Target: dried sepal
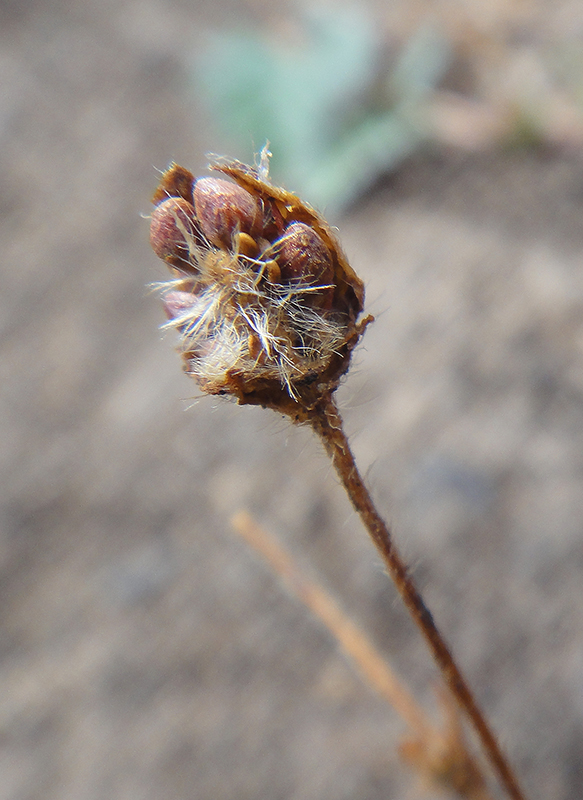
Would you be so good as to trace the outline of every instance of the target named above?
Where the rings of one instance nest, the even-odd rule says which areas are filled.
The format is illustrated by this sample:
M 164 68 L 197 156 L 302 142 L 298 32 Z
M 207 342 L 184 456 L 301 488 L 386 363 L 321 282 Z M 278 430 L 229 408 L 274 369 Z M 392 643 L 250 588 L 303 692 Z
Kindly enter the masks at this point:
M 192 204 L 192 197 L 194 178 L 193 173 L 178 165 L 173 162 L 163 174 L 160 182 L 152 197 L 152 203 L 157 204 L 169 197 L 180 197 Z
M 155 252 L 173 268 L 174 278 L 162 287 L 168 325 L 179 330 L 185 371 L 194 378 L 205 393 L 231 395 L 242 404 L 258 404 L 284 412 L 299 420 L 306 419 L 311 409 L 333 392 L 350 361 L 350 355 L 370 318 L 358 322 L 364 299 L 363 285 L 348 264 L 329 226 L 316 212 L 293 195 L 268 183 L 265 153 L 259 170 L 232 161 L 212 165 L 236 182 L 218 178 L 194 178 L 189 172 L 173 164 L 153 197 L 161 204 L 152 216 L 152 241 Z M 173 212 L 174 220 L 164 218 L 165 208 Z M 182 263 L 176 271 L 177 249 Z

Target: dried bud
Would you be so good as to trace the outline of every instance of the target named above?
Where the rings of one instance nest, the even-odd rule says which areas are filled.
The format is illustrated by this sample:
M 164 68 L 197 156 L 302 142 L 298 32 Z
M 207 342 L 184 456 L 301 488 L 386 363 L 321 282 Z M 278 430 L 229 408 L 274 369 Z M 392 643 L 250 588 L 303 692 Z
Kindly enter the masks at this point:
M 190 271 L 193 267 L 191 256 L 195 247 L 201 246 L 203 240 L 196 219 L 194 207 L 181 197 L 170 197 L 159 204 L 154 210 L 151 216 L 150 231 L 150 243 L 156 255 L 171 265 L 185 271 Z
M 251 235 L 256 231 L 260 218 L 260 207 L 255 197 L 238 185 L 219 178 L 201 178 L 196 181 L 193 191 L 194 204 L 203 232 L 211 243 L 217 246 L 232 249 L 233 245 L 232 239 L 235 233 L 239 232 Z
M 281 271 L 281 280 L 286 283 L 292 283 L 305 292 L 306 302 L 324 308 L 330 307 L 333 298 L 334 288 L 333 284 L 334 274 L 331 253 L 315 230 L 306 224 L 299 222 L 293 222 L 286 229 L 283 237 L 272 245 Z

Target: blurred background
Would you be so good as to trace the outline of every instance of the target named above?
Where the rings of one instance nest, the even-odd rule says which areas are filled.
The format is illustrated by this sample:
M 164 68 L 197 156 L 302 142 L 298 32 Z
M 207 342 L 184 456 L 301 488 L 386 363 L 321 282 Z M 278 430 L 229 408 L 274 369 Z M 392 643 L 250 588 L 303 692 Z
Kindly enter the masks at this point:
M 435 671 L 316 441 L 270 412 L 197 396 L 197 387 L 182 374 L 171 336 L 161 336 L 162 311 L 146 285 L 166 276 L 148 246 L 149 197 L 171 159 L 200 174 L 210 150 L 249 161 L 269 138 L 275 178 L 330 214 L 354 268 L 366 281 L 368 310 L 376 316 L 339 395 L 358 460 L 434 612 L 533 800 L 577 800 L 583 784 L 583 4 L 574 0 L 407 0 L 384 3 L 146 0 L 1 0 L 0 5 L 1 469 L 0 796 L 9 800 L 252 800 L 347 800 L 438 796 L 418 784 L 396 756 L 402 725 L 356 676 L 331 639 L 230 530 L 230 515 L 245 507 L 335 594 L 431 709 Z

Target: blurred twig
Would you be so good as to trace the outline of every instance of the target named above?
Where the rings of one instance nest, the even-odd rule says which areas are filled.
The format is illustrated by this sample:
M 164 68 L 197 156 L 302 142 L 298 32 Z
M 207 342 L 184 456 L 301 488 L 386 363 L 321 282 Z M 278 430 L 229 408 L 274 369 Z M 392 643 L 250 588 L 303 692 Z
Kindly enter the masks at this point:
M 408 734 L 399 749 L 402 758 L 421 775 L 426 782 L 454 792 L 467 800 L 491 800 L 484 778 L 478 765 L 467 748 L 457 710 L 447 695 L 442 698 L 446 719 L 442 730 L 436 727 L 364 633 L 341 609 L 333 598 L 317 583 L 306 578 L 288 552 L 244 511 L 240 511 L 232 519 L 233 528 L 269 565 L 287 586 L 325 626 L 368 684 L 392 706 L 409 728 Z

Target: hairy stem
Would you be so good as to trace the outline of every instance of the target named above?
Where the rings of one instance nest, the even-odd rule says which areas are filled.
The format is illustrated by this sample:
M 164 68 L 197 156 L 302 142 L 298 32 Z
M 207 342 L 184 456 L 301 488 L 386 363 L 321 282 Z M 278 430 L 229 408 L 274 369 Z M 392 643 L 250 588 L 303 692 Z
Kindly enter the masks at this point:
M 308 420 L 321 440 L 352 503 L 378 550 L 403 601 L 424 637 L 447 685 L 470 721 L 492 766 L 512 800 L 526 800 L 516 778 L 492 731 L 435 623 L 431 614 L 408 572 L 407 567 L 396 548 L 389 528 L 378 512 L 360 474 L 343 428 L 342 419 L 331 395 L 311 410 Z

